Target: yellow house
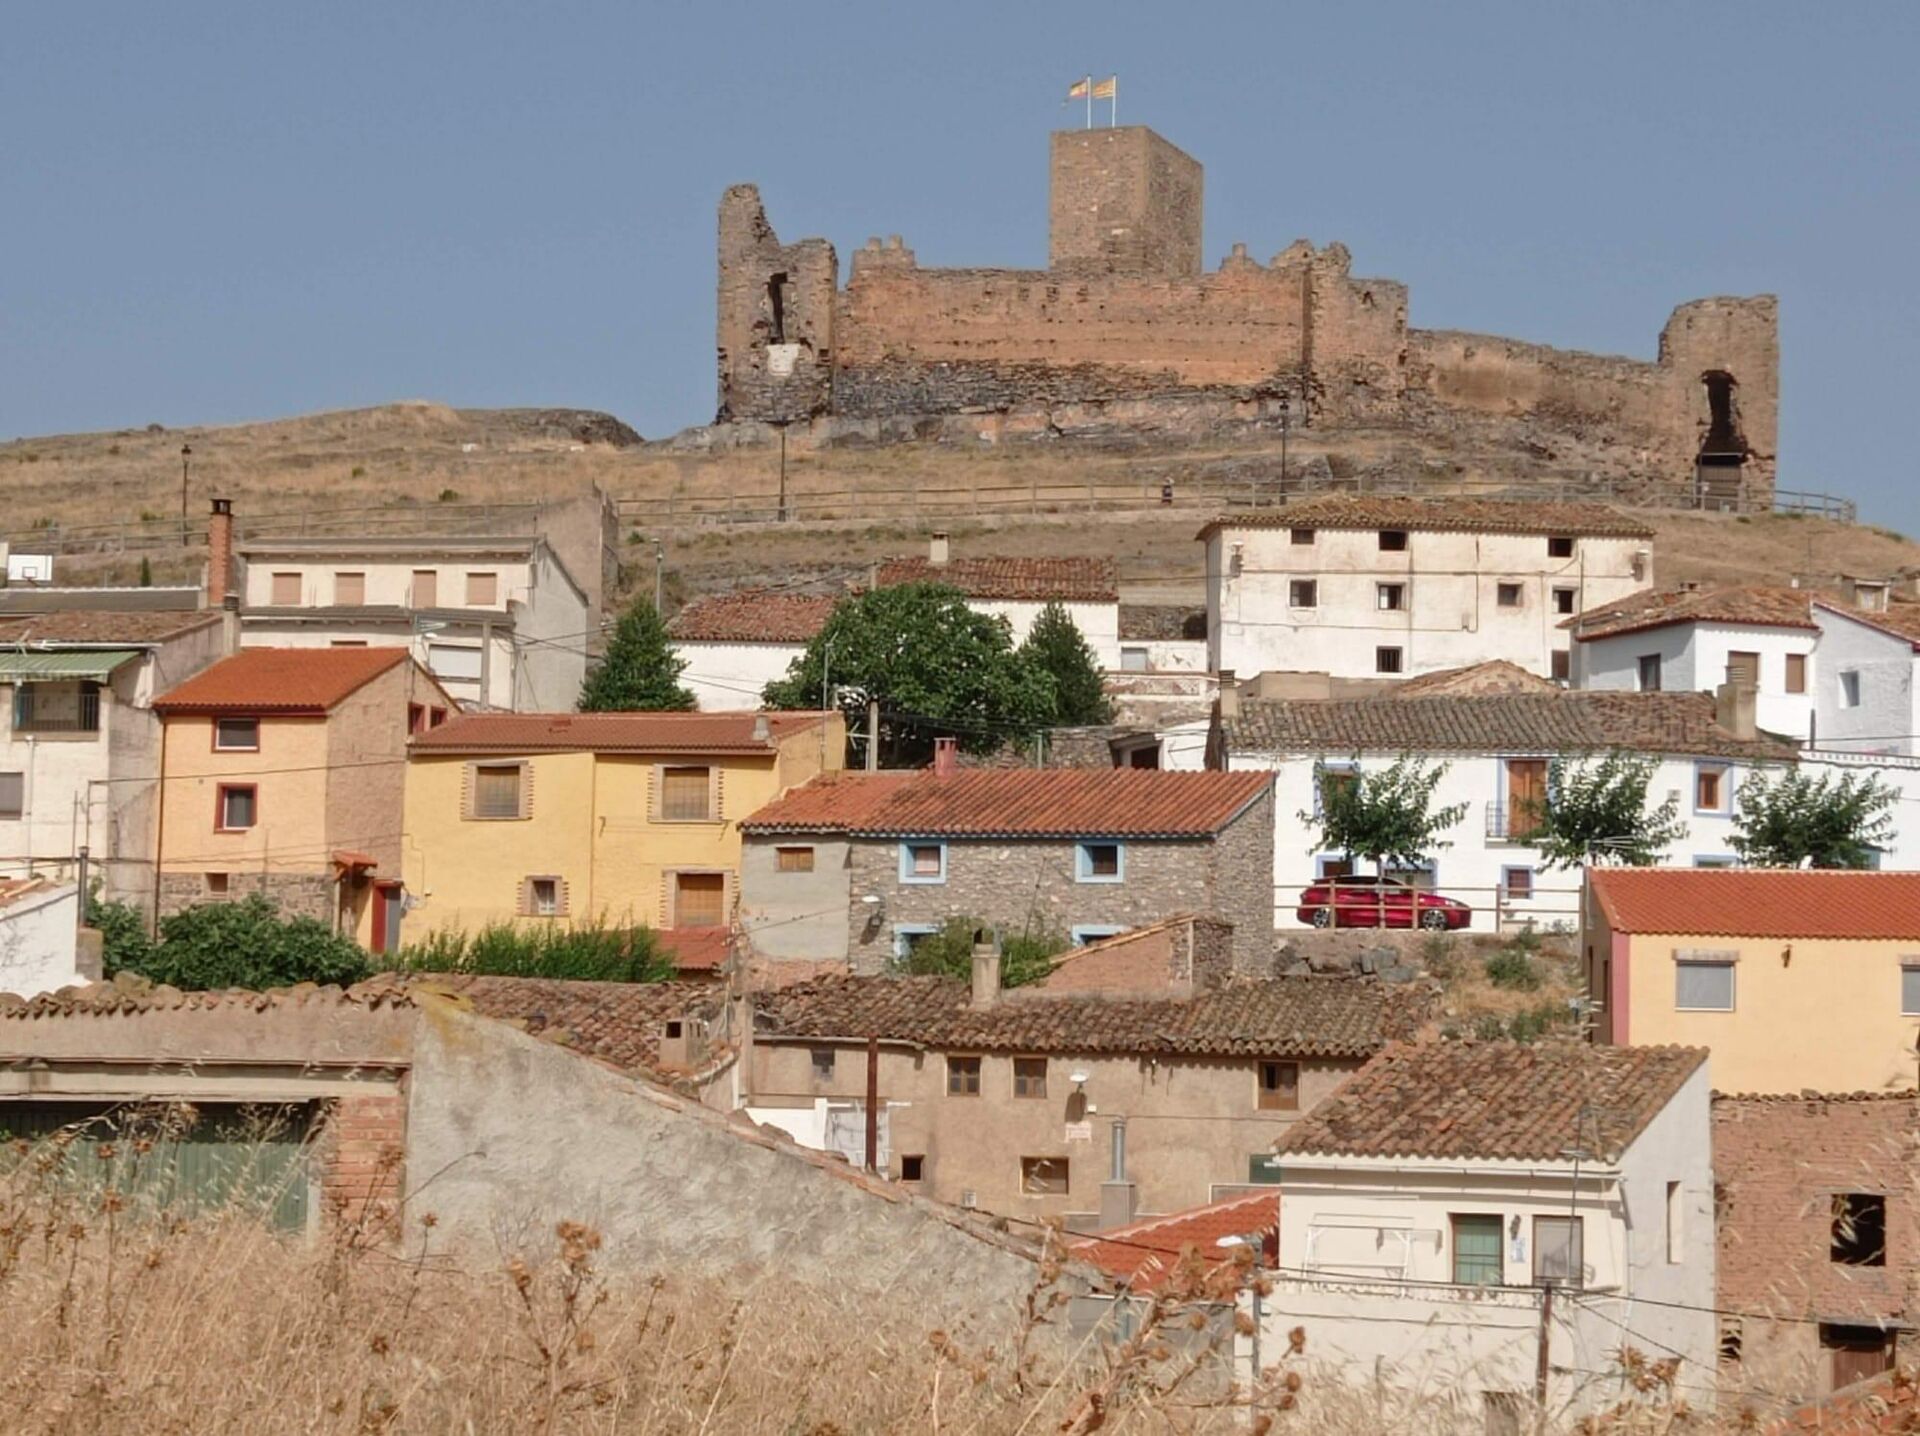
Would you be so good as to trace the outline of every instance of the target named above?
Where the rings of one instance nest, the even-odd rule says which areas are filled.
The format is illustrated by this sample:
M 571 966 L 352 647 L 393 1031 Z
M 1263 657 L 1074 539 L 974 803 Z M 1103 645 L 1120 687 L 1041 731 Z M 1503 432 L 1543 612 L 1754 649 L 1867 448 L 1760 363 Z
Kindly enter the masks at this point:
M 470 714 L 414 738 L 407 767 L 404 875 L 412 901 L 406 938 L 522 920 L 639 924 L 661 929 L 723 929 L 732 919 L 741 845 L 738 822 L 788 789 L 843 764 L 846 726 L 839 712 Z
M 1920 1026 L 1920 872 L 1617 868 L 1590 870 L 1585 947 L 1588 987 L 1595 1001 L 1597 1040 L 1624 1045 L 1677 1044 L 1709 1048 L 1713 1087 L 1731 1093 L 1855 1092 L 1914 1086 Z
M 400 648 L 341 647 L 319 649 L 253 648 L 223 659 L 153 702 L 163 724 L 154 907 L 156 918 L 186 906 L 262 894 L 285 914 L 315 917 L 378 951 L 390 946 L 403 905 L 400 878 L 403 784 L 408 736 L 446 721 L 456 706 L 429 673 Z

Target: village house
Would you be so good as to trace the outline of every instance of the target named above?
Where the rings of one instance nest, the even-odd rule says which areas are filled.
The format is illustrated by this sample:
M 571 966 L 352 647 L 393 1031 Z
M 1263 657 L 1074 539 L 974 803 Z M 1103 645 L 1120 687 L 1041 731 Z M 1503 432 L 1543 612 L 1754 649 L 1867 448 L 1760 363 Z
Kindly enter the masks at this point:
M 1571 672 L 1561 620 L 1644 588 L 1652 580 L 1652 532 L 1643 521 L 1592 503 L 1517 504 L 1479 500 L 1327 495 L 1217 518 L 1200 531 L 1207 577 L 1210 668 L 1245 678 L 1265 672 L 1323 673 L 1338 678 L 1402 678 L 1491 659 L 1506 659 L 1536 674 L 1566 680 Z
M 758 588 L 699 596 L 680 609 L 667 626 L 674 654 L 686 664 L 679 679 L 703 711 L 731 711 L 759 704 L 766 684 L 783 678 L 833 612 L 835 597 Z
M 1820 746 L 1867 755 L 1878 754 L 1920 756 L 1920 603 L 1894 602 L 1879 610 L 1818 599 L 1812 606 L 1812 618 L 1819 628 L 1820 676 L 1815 689 L 1815 723 Z
M 495 923 L 614 923 L 674 930 L 728 928 L 738 897 L 743 819 L 795 786 L 842 766 L 845 719 L 837 712 L 473 714 L 414 736 L 405 777 L 406 880 L 412 899 L 408 936 L 478 930 Z
M 82 848 L 89 854 L 89 875 L 109 900 L 138 901 L 151 891 L 161 724 L 153 709 L 154 697 L 209 666 L 229 650 L 222 615 L 194 607 L 161 609 L 121 608 L 141 601 L 118 591 L 38 590 L 35 595 L 50 605 L 55 591 L 68 596 L 59 607 L 0 615 L 0 682 L 9 686 L 0 752 L 0 875 L 47 874 L 74 881 Z
M 972 982 L 950 977 L 827 977 L 754 994 L 734 1100 L 757 1122 L 782 1128 L 801 1142 L 866 1164 L 868 1093 L 873 1093 L 874 1169 L 939 1200 L 1035 1223 L 1056 1217 L 1077 1230 L 1104 1229 L 1212 1199 L 1224 1190 L 1270 1182 L 1267 1154 L 1275 1138 L 1312 1109 L 1387 1041 L 1416 1033 L 1432 1000 L 1426 990 L 1355 977 L 1228 979 L 1218 968 L 1181 990 L 1002 990 L 998 947 L 976 946 Z
M 1723 1390 L 1757 1409 L 1817 1398 L 1911 1361 L 1913 1334 L 1920 1322 L 1920 1199 L 1914 1182 L 1920 1173 L 1920 1100 L 1912 1091 L 1716 1096 L 1713 1103 L 1713 1155 L 1718 1215 L 1719 1347 Z
M 1015 645 L 1025 640 L 1036 618 L 1050 604 L 1059 604 L 1087 641 L 1099 669 L 1112 670 L 1122 667 L 1119 637 L 1120 611 L 1116 568 L 1110 559 L 1087 557 L 953 557 L 947 534 L 937 532 L 931 537 L 927 556 L 896 558 L 880 565 L 874 578 L 878 587 L 931 582 L 959 589 L 975 612 L 1007 619 Z
M 230 501 L 215 499 L 209 529 L 208 605 L 219 609 L 231 594 L 239 599 L 242 646 L 287 648 L 398 647 L 406 649 L 463 708 L 548 711 L 571 706 L 579 697 L 599 609 L 543 537 L 428 537 L 235 540 Z
M 1186 911 L 1205 912 L 1232 924 L 1235 967 L 1265 975 L 1273 962 L 1271 922 L 1274 819 L 1271 785 L 1264 775 L 1108 769 L 965 769 L 954 766 L 951 744 L 940 747 L 933 769 L 825 776 L 754 812 L 741 823 L 741 922 L 754 951 L 770 959 L 838 959 L 867 974 L 882 971 L 955 916 L 991 924 L 1003 934 L 1032 933 L 1082 943 Z
M 1670 868 L 1594 868 L 1588 873 L 1585 961 L 1598 1041 L 1618 1044 L 1679 1042 L 1712 1049 L 1716 1082 L 1725 1092 L 1874 1091 L 1910 1085 L 1915 1075 L 1916 1036 L 1920 1036 L 1920 872 L 1747 869 L 1702 872 Z
M 1821 634 L 1810 614 L 1809 594 L 1803 590 L 1749 586 L 1640 592 L 1580 614 L 1563 624 L 1572 637 L 1574 687 L 1585 689 L 1638 692 L 1714 692 L 1724 683 L 1750 687 L 1756 694 L 1756 723 L 1760 729 L 1805 743 L 1814 735 L 1816 648 Z
M 1484 1405 L 1489 1429 L 1521 1430 L 1542 1372 L 1551 1427 L 1633 1396 L 1632 1376 L 1617 1357 L 1629 1345 L 1655 1360 L 1678 1358 L 1677 1389 L 1695 1408 L 1712 1405 L 1716 1352 L 1714 1199 L 1707 1053 L 1696 1048 L 1450 1042 L 1392 1046 L 1278 1139 L 1279 1258 L 1261 1334 L 1269 1352 L 1286 1351 L 1288 1329 L 1305 1325 L 1308 1362 L 1355 1385 L 1394 1384 Z
M 450 697 L 403 648 L 251 649 L 226 658 L 153 701 L 164 727 L 159 764 L 158 850 L 152 897 L 155 918 L 184 907 L 262 894 L 287 915 L 312 916 L 378 952 L 397 947 L 405 899 L 400 882 L 407 736 L 445 722 L 454 705 Z
M 1365 865 L 1346 853 L 1318 850 L 1313 819 L 1324 785 L 1357 772 L 1377 771 L 1408 755 L 1446 768 L 1430 799 L 1434 810 L 1465 803 L 1464 817 L 1444 835 L 1447 845 L 1416 867 L 1389 867 L 1388 878 L 1469 904 L 1475 931 L 1518 925 L 1573 925 L 1579 917 L 1579 875 L 1549 871 L 1533 834 L 1554 760 L 1586 761 L 1616 750 L 1652 756 L 1658 764 L 1647 798 L 1655 806 L 1674 793 L 1685 833 L 1668 860 L 1701 866 L 1731 864 L 1735 791 L 1745 771 L 1794 762 L 1795 748 L 1758 732 L 1740 695 L 1656 694 L 1569 691 L 1476 693 L 1327 701 L 1261 701 L 1223 690 L 1212 760 L 1231 771 L 1273 771 L 1278 813 L 1308 815 L 1274 846 L 1275 922 L 1288 928 L 1328 910 L 1302 907 L 1302 896 L 1313 883 L 1354 875 Z M 1354 910 L 1342 909 L 1337 921 L 1352 922 Z

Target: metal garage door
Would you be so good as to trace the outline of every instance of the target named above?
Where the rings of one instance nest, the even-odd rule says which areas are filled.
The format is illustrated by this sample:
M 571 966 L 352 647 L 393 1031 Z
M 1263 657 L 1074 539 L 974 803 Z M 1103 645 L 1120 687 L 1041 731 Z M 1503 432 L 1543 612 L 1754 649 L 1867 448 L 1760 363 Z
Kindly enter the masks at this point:
M 196 1104 L 197 1119 L 182 1123 L 179 1108 L 139 1104 L 0 1102 L 0 1136 L 39 1143 L 70 1127 L 75 1132 L 63 1168 L 66 1179 L 89 1188 L 117 1188 L 141 1205 L 182 1213 L 203 1213 L 234 1205 L 262 1213 L 277 1230 L 302 1230 L 308 1221 L 313 1111 L 310 1103 L 275 1106 Z

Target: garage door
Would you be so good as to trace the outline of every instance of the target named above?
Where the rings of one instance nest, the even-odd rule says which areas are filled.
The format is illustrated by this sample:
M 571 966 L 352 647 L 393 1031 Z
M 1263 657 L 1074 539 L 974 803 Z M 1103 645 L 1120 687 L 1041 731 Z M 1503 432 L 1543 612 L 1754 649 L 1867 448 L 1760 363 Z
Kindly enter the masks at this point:
M 196 1104 L 197 1119 L 183 1124 L 177 1107 L 120 1104 L 16 1102 L 0 1103 L 0 1136 L 39 1143 L 68 1128 L 75 1132 L 63 1169 L 64 1179 L 90 1189 L 119 1189 L 140 1204 L 191 1215 L 233 1206 L 261 1214 L 278 1230 L 301 1230 L 308 1221 L 314 1116 L 312 1104 L 274 1105 Z

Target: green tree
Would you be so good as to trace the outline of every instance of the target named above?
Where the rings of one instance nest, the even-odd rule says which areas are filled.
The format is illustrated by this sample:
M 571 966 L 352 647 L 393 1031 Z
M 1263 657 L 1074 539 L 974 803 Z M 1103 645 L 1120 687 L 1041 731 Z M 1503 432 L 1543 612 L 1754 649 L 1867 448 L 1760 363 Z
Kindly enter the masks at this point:
M 849 732 L 864 732 L 869 698 L 881 704 L 880 759 L 882 767 L 914 766 L 928 761 L 934 737 L 953 736 L 964 751 L 990 753 L 1006 741 L 1027 738 L 1054 721 L 1055 697 L 1051 676 L 1023 660 L 1013 646 L 1007 621 L 973 612 L 957 589 L 926 582 L 876 589 L 843 600 L 784 677 L 765 686 L 764 701 L 772 709 L 818 709 L 826 686 L 847 717 Z
M 1298 820 L 1321 835 L 1313 851 L 1333 851 L 1370 860 L 1377 876 L 1384 878 L 1386 861 L 1409 865 L 1423 863 L 1434 851 L 1452 845 L 1441 835 L 1463 819 L 1469 804 L 1462 802 L 1434 809 L 1432 793 L 1449 768 L 1446 763 L 1430 766 L 1422 759 L 1404 755 L 1385 768 L 1369 772 L 1360 768 L 1357 757 L 1351 767 L 1332 769 L 1318 765 L 1314 777 L 1320 801 L 1318 811 L 1300 811 Z
M 151 957 L 154 945 L 139 911 L 127 903 L 100 900 L 96 895 L 90 895 L 87 903 L 86 924 L 102 933 L 102 958 L 104 975 L 109 978 L 124 970 L 140 972 Z
M 1110 723 L 1112 712 L 1091 647 L 1061 603 L 1048 603 L 1037 616 L 1019 652 L 1023 660 L 1051 675 L 1055 693 L 1055 723 L 1072 726 Z
M 971 980 L 973 935 L 983 924 L 973 917 L 959 916 L 947 918 L 938 931 L 919 938 L 906 955 L 893 962 L 894 971 L 910 975 L 941 975 Z M 1055 930 L 1027 931 L 1002 938 L 1001 984 L 1003 988 L 1019 987 L 1044 977 L 1052 969 L 1054 957 L 1071 945 L 1069 937 Z
M 664 623 L 649 598 L 638 596 L 619 620 L 601 662 L 588 674 L 577 705 L 580 711 L 692 710 L 696 704 L 693 695 L 678 682 L 687 662 L 674 653 Z
M 1670 794 L 1658 807 L 1648 807 L 1648 792 L 1659 766 L 1655 758 L 1614 750 L 1596 760 L 1588 759 L 1573 763 L 1557 757 L 1550 762 L 1546 797 L 1538 812 L 1538 827 L 1529 837 L 1540 846 L 1547 869 L 1576 867 L 1589 862 L 1644 866 L 1658 862 L 1672 845 L 1685 838 L 1688 830 L 1678 819 L 1678 795 Z
M 334 933 L 327 924 L 308 917 L 282 918 L 273 904 L 257 894 L 236 903 L 205 903 L 176 912 L 161 920 L 158 942 L 142 956 L 125 949 L 118 970 L 134 971 L 154 981 L 187 990 L 209 990 L 233 987 L 259 989 L 309 982 L 344 985 L 365 979 L 372 970 L 366 954 L 350 939 Z
M 1894 834 L 1894 822 L 1889 811 L 1899 795 L 1871 772 L 1814 775 L 1802 769 L 1769 777 L 1764 771 L 1747 775 L 1739 786 L 1731 845 L 1743 862 L 1760 866 L 1866 869 Z

